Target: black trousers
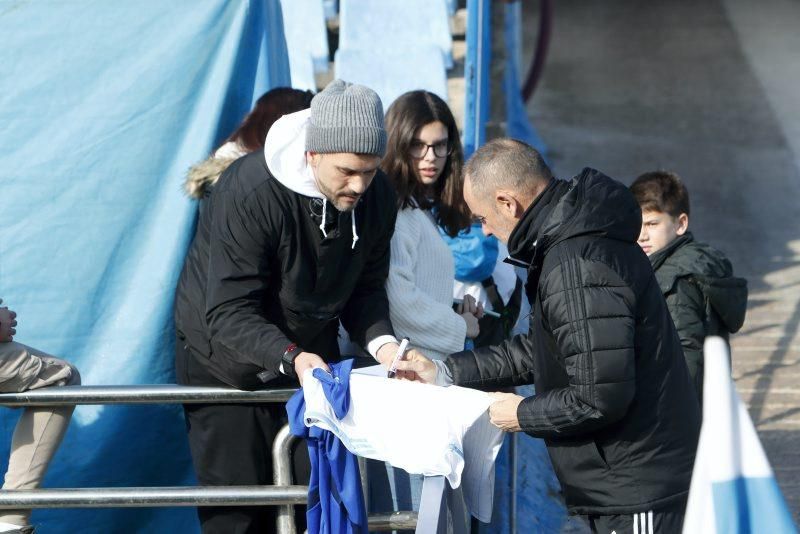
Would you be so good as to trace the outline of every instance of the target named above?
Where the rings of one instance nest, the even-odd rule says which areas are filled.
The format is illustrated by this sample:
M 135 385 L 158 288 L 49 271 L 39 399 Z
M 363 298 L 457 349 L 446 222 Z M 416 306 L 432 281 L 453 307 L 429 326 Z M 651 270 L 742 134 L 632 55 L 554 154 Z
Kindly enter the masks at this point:
M 192 458 L 198 481 L 201 485 L 227 486 L 232 485 L 273 485 L 272 444 L 277 433 L 287 421 L 285 404 L 185 404 L 184 409 Z M 244 506 L 197 507 L 203 534 L 237 534 L 275 532 L 276 527 L 277 506 L 248 507 Z M 179 340 L 177 347 L 177 370 L 179 384 L 225 386 L 208 373 Z M 293 446 L 293 484 L 309 484 L 310 464 L 305 441 L 300 440 Z M 295 506 L 295 517 L 300 533 L 305 529 L 305 506 Z
M 588 515 L 580 516 L 588 525 L 592 533 L 603 534 L 681 534 L 686 505 L 685 501 L 670 507 L 652 510 L 632 514 L 610 515 Z

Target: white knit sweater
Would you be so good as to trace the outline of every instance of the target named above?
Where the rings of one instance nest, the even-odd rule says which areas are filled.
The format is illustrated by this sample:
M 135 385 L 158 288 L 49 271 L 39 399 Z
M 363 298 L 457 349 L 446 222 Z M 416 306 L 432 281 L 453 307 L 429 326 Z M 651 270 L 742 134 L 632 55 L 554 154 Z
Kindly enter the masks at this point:
M 391 265 L 386 287 L 390 308 L 391 321 L 397 337 L 409 337 L 411 346 L 418 349 L 430 358 L 442 359 L 451 353 L 463 350 L 466 332 L 466 321 L 453 311 L 454 260 L 448 247 L 440 235 L 429 212 L 420 209 L 404 208 L 399 211 L 394 234 L 391 243 Z

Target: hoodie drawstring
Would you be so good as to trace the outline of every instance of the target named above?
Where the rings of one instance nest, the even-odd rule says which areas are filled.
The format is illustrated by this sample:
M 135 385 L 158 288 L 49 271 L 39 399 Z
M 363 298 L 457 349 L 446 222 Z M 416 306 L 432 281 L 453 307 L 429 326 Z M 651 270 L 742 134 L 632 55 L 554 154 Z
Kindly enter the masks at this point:
M 352 244 L 350 249 L 354 249 L 359 239 L 357 232 L 356 224 L 355 211 L 355 207 L 351 213 Z M 326 230 L 327 201 L 328 199 L 323 199 L 323 203 L 322 218 L 319 228 L 324 238 L 328 237 Z
M 355 248 L 356 244 L 359 239 L 356 228 L 355 207 L 354 207 L 351 213 L 352 231 L 352 237 L 353 237 L 351 249 L 352 250 Z
M 326 223 L 326 213 L 327 199 L 323 198 L 323 206 L 321 222 L 319 228 L 320 229 L 322 233 L 324 238 L 327 238 L 327 233 L 325 229 Z

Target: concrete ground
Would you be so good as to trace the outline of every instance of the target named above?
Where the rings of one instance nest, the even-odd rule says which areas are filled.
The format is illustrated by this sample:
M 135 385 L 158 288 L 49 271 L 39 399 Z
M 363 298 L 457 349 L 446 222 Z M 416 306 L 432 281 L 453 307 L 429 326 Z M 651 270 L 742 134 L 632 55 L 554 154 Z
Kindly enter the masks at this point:
M 569 177 L 590 165 L 628 184 L 641 172 L 669 168 L 682 176 L 690 190 L 692 206 L 691 228 L 699 240 L 710 242 L 730 256 L 737 275 L 747 277 L 750 289 L 748 316 L 742 331 L 732 338 L 734 374 L 740 394 L 746 403 L 796 521 L 800 516 L 800 276 L 800 88 L 800 2 L 789 0 L 750 0 L 663 1 L 607 0 L 603 2 L 555 1 L 555 21 L 549 57 L 539 89 L 529 103 L 529 114 L 550 150 L 549 156 L 559 177 Z M 538 2 L 525 2 L 525 60 L 531 57 L 536 30 Z

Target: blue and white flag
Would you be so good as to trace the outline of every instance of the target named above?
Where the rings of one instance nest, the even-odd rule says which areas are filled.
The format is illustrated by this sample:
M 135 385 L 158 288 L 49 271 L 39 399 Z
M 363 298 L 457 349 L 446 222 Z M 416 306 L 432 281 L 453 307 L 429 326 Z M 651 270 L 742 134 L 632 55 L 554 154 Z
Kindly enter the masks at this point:
M 708 337 L 704 346 L 705 373 L 703 402 L 704 406 L 703 421 L 683 528 L 683 534 L 746 533 L 796 533 L 797 531 L 748 413 L 735 388 L 731 377 L 727 345 L 720 337 Z

